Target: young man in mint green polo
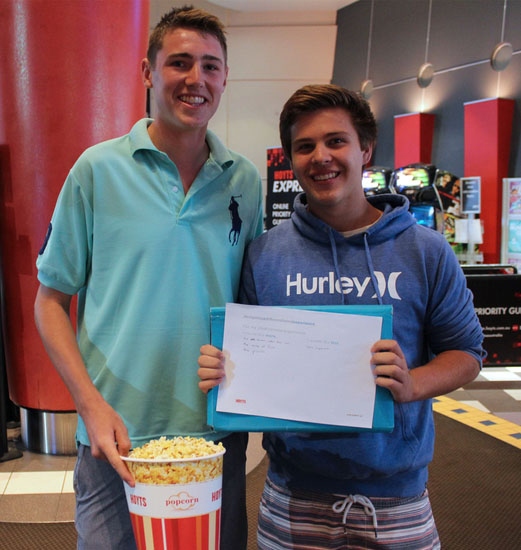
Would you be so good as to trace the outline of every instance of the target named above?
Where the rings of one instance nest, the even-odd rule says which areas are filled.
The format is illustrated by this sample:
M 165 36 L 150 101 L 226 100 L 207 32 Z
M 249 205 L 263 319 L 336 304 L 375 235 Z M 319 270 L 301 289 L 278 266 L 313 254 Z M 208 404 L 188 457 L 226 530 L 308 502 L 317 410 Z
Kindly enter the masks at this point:
M 245 511 L 245 451 L 247 439 L 243 434 L 215 433 L 206 424 L 206 400 L 197 388 L 197 360 L 200 346 L 209 340 L 209 309 L 236 300 L 244 248 L 262 231 L 262 200 L 259 173 L 247 159 L 227 149 L 206 126 L 219 105 L 228 74 L 225 37 L 220 20 L 203 11 L 185 7 L 167 13 L 152 33 L 142 68 L 144 85 L 153 91 L 155 118 L 139 120 L 127 135 L 91 147 L 80 156 L 64 184 L 37 262 L 40 285 L 35 306 L 36 322 L 49 355 L 71 392 L 79 414 L 77 437 L 79 448 L 74 480 L 77 502 L 78 549 L 129 549 L 136 548 L 122 483 L 135 483 L 120 457 L 131 449 L 159 436 L 193 436 L 222 441 L 227 450 L 224 461 L 221 550 L 246 549 L 247 525 Z M 78 295 L 77 339 L 68 314 L 73 295 Z M 235 218 L 230 216 L 230 204 L 233 200 Z

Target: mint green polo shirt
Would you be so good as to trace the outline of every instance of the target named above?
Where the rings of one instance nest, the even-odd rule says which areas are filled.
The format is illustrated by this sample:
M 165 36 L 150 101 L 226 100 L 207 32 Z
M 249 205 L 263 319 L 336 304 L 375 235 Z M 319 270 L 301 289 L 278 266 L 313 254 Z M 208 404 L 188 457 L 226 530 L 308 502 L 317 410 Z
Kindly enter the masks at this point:
M 121 416 L 127 428 L 133 447 L 160 436 L 188 435 L 216 439 L 227 434 L 214 432 L 206 424 L 206 396 L 198 389 L 197 362 L 200 346 L 210 341 L 209 309 L 236 300 L 245 246 L 262 232 L 262 194 L 259 173 L 247 159 L 225 148 L 212 132 L 206 132 L 210 155 L 186 195 L 175 164 L 152 144 L 147 131 L 151 119 L 144 119 L 136 123 L 128 135 L 92 146 L 82 154 L 69 173 L 53 214 L 47 240 L 37 260 L 38 278 L 42 284 L 70 295 L 78 295 L 77 335 L 81 353 L 91 378 L 105 399 Z M 76 436 L 80 443 L 88 444 L 87 432 L 80 417 Z

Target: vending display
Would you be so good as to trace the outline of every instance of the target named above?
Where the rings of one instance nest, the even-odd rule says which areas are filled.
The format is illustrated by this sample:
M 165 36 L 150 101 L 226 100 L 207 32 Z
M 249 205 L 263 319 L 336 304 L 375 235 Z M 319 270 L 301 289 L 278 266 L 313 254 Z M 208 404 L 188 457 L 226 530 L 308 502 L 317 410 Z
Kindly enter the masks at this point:
M 516 266 L 518 270 L 521 270 L 521 178 L 504 178 L 503 183 L 502 229 L 501 248 L 501 261 Z
M 435 181 L 435 185 L 438 191 L 442 206 L 444 221 L 444 234 L 448 242 L 456 249 L 456 221 L 463 218 L 460 206 L 460 189 L 461 183 L 459 177 L 445 170 L 437 170 Z
M 409 200 L 410 204 L 410 212 L 420 224 L 440 232 L 444 233 L 443 206 L 435 184 L 437 170 L 435 166 L 424 164 L 416 163 L 395 170 L 392 176 L 391 183 L 391 190 L 396 193 L 405 195 Z
M 392 170 L 388 168 L 375 166 L 364 169 L 362 177 L 362 186 L 366 196 L 370 196 L 385 193 L 390 193 L 390 183 L 392 174 Z

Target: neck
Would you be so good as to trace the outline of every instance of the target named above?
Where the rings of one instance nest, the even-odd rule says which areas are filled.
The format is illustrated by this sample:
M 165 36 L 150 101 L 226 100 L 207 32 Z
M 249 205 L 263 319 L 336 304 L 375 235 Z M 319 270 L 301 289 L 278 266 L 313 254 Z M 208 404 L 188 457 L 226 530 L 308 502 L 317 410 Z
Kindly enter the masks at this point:
M 186 193 L 202 167 L 208 158 L 209 154 L 209 149 L 206 143 L 206 127 L 186 130 L 171 129 L 155 121 L 148 128 L 148 132 L 152 142 L 159 150 L 167 154 L 169 158 L 173 161 L 179 172 Z
M 351 231 L 368 226 L 376 222 L 381 217 L 382 212 L 370 204 L 364 197 L 364 201 L 355 208 L 352 207 L 348 209 L 342 208 L 327 208 L 322 212 L 318 212 L 313 208 L 309 208 L 310 212 L 334 229 L 339 232 Z

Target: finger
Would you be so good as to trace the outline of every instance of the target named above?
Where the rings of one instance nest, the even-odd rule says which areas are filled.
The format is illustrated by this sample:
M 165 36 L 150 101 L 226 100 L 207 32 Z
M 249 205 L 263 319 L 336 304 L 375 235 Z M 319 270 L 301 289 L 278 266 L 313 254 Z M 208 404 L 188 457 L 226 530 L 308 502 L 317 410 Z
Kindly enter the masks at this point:
M 198 359 L 198 363 L 199 367 L 207 368 L 212 369 L 224 369 L 224 358 L 222 359 L 217 358 L 206 355 L 200 355 Z
M 388 364 L 384 365 L 379 365 L 374 368 L 373 374 L 377 377 L 382 377 L 394 379 L 399 381 L 403 381 L 405 377 L 405 373 L 403 369 L 396 365 L 391 365 Z
M 382 351 L 373 354 L 371 358 L 371 362 L 373 365 L 388 364 L 397 364 L 401 358 L 392 352 L 386 351 Z
M 199 388 L 205 393 L 206 393 L 211 389 L 217 386 L 221 383 L 223 379 L 221 378 L 219 379 L 205 380 L 201 380 L 198 384 Z
M 103 451 L 102 445 L 98 445 L 96 441 L 90 435 L 89 437 L 91 454 L 94 458 L 98 460 L 102 460 L 108 462 L 108 460 L 104 452 Z
M 107 458 L 112 466 L 125 483 L 127 483 L 131 487 L 135 487 L 135 482 L 126 464 L 120 457 L 114 446 L 114 452 L 111 452 Z
M 211 369 L 199 368 L 198 371 L 198 375 L 200 379 L 200 382 L 217 382 L 212 385 L 216 385 L 222 381 L 225 375 L 224 369 Z
M 221 359 L 224 359 L 224 355 L 222 351 L 214 346 L 213 346 L 209 344 L 206 344 L 200 347 L 200 354 L 209 356 Z
M 115 433 L 115 438 L 118 451 L 119 455 L 123 456 L 127 456 L 131 448 L 131 444 L 126 427 L 122 428 L 116 428 Z
M 392 392 L 394 396 L 396 394 L 395 393 L 398 388 L 399 384 L 397 381 L 390 377 L 384 377 L 380 376 L 375 379 L 376 386 L 377 385 L 381 387 L 386 388 Z
M 371 349 L 371 353 L 390 352 L 395 353 L 398 357 L 405 358 L 402 351 L 396 340 L 388 339 L 383 339 L 378 341 L 373 345 Z

